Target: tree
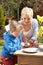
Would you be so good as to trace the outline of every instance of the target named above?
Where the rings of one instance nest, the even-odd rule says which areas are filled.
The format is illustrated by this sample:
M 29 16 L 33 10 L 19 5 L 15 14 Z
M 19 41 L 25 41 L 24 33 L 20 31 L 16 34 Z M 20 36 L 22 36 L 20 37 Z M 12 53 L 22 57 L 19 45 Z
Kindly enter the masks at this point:
M 33 8 L 34 14 L 34 16 L 35 18 L 37 14 L 40 15 L 43 15 L 43 0 L 20 0 L 20 12 L 22 8 L 26 6 Z M 41 13 L 42 11 L 42 14 Z
M 18 16 L 19 12 L 18 9 L 19 11 L 19 0 L 2 0 L 1 3 L 2 4 L 4 8 L 4 12 L 6 16 L 14 16 L 16 19 L 19 18 L 19 14 Z
M 4 6 L 0 5 L 0 30 L 4 28 L 6 17 L 4 16 L 4 12 L 3 7 Z
M 34 14 L 35 16 L 35 14 L 38 15 L 36 13 L 43 9 L 43 0 L 0 0 L 0 4 L 2 4 L 4 8 L 5 15 L 8 16 L 13 16 L 17 19 L 19 19 L 19 16 L 21 12 L 21 9 L 26 6 L 33 8 Z M 39 12 L 39 14 L 40 14 L 40 13 Z

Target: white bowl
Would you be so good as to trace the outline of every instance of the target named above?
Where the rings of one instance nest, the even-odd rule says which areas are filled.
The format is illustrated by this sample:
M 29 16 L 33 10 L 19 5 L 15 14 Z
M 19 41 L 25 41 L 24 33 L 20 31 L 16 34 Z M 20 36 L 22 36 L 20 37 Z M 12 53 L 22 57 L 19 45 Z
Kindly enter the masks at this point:
M 33 52 L 31 53 L 36 52 L 38 51 L 38 48 L 26 48 L 22 50 L 25 52 Z
M 43 49 L 43 44 L 39 45 L 39 48 L 42 49 Z

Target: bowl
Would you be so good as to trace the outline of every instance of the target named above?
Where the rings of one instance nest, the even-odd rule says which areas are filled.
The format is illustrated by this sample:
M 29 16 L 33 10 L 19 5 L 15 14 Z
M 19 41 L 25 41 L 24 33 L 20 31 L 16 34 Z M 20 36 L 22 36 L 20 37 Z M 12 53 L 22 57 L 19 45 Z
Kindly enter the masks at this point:
M 43 50 L 43 44 L 42 44 L 38 46 L 40 47 L 39 48 Z
M 38 52 L 40 50 L 37 48 L 26 48 L 22 50 L 25 52 L 32 53 Z

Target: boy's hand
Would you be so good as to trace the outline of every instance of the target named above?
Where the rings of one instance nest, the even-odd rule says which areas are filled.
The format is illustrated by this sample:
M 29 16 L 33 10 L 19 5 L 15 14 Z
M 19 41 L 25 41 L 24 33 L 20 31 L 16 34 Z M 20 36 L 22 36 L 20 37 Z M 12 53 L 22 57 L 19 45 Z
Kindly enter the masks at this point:
M 21 44 L 21 47 L 24 47 L 25 45 L 25 43 L 23 41 Z
M 30 45 L 30 43 L 26 43 L 22 42 L 21 45 L 22 48 L 28 48 Z

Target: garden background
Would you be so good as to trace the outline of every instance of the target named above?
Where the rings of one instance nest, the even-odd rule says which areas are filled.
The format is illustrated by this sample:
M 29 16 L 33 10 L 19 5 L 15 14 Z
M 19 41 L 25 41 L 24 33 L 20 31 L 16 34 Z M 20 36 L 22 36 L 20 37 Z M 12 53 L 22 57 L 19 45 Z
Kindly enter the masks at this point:
M 9 23 L 5 20 L 12 18 L 12 17 L 17 20 L 21 19 L 20 18 L 21 13 L 20 15 L 21 11 L 21 9 L 26 6 L 33 8 L 34 14 L 34 18 L 37 18 L 37 15 L 43 16 L 43 0 L 0 0 L 0 53 L 4 44 L 3 35 L 4 31 L 5 32 L 4 28 L 5 24 Z

